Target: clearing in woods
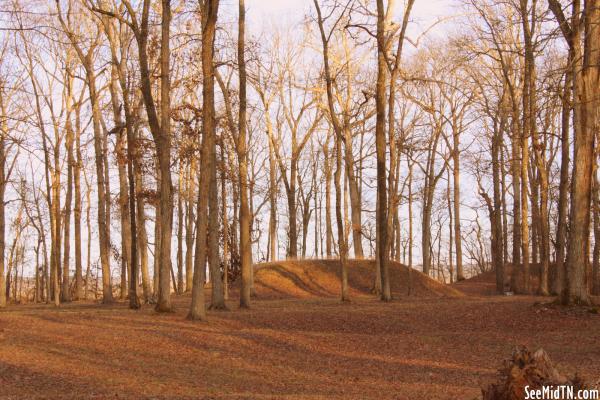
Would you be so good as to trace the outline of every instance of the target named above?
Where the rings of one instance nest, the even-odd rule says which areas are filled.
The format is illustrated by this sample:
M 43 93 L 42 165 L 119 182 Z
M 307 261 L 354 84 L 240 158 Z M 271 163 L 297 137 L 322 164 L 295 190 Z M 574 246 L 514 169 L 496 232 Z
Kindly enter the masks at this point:
M 11 306 L 0 312 L 0 399 L 202 399 L 474 399 L 480 396 L 480 387 L 495 378 L 497 369 L 515 345 L 526 345 L 533 349 L 543 346 L 564 373 L 579 373 L 593 382 L 600 376 L 600 316 L 586 310 L 566 309 L 539 304 L 550 299 L 519 296 L 506 297 L 477 295 L 468 281 L 454 286 L 442 285 L 417 272 L 411 273 L 414 295 L 407 297 L 407 268 L 392 264 L 394 301 L 386 304 L 378 301 L 369 294 L 374 265 L 373 261 L 352 261 L 349 268 L 352 302 L 344 305 L 338 301 L 337 263 L 333 261 L 293 261 L 258 265 L 255 278 L 257 297 L 250 311 L 239 311 L 235 289 L 229 302 L 230 312 L 209 312 L 209 323 L 191 323 L 185 319 L 189 302 L 189 296 L 175 297 L 176 313 L 158 316 L 148 304 L 140 311 L 130 311 L 124 303 L 105 306 L 93 303 L 70 303 L 57 309 L 46 305 Z

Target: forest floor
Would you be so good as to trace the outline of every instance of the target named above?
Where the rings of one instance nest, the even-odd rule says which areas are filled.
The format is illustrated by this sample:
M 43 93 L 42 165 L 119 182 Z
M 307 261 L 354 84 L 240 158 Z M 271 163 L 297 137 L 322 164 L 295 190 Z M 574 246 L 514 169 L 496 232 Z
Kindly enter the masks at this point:
M 130 311 L 124 302 L 106 306 L 94 303 L 70 303 L 57 308 L 49 305 L 10 306 L 0 312 L 0 399 L 375 399 L 480 399 L 481 387 L 495 379 L 497 370 L 516 345 L 527 345 L 530 349 L 545 348 L 561 372 L 572 374 L 577 372 L 592 382 L 600 380 L 600 316 L 586 309 L 564 309 L 546 304 L 552 299 L 520 296 L 487 296 L 429 293 L 421 292 L 409 297 L 399 292 L 391 303 L 382 303 L 365 294 L 356 293 L 352 303 L 342 304 L 333 296 L 294 296 L 286 298 L 273 298 L 257 288 L 258 296 L 251 310 L 239 310 L 235 301 L 229 302 L 230 312 L 208 312 L 209 322 L 195 323 L 185 320 L 190 298 L 186 295 L 173 297 L 175 312 L 158 315 L 149 304 L 139 311 Z

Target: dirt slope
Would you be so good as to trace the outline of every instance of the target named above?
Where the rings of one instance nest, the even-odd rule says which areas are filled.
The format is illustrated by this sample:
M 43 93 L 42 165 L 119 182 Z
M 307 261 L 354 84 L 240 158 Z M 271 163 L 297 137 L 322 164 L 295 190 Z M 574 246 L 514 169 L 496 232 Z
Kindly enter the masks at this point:
M 272 263 L 263 263 L 255 266 L 255 287 L 257 295 L 261 298 L 291 298 L 328 297 L 338 297 L 340 292 L 340 265 L 338 260 L 299 260 L 295 261 L 280 261 Z M 375 274 L 375 260 L 350 260 L 348 264 L 349 280 L 349 285 L 352 296 L 370 295 Z M 410 274 L 412 282 L 412 294 L 421 297 L 459 297 L 464 296 L 461 292 L 453 288 L 438 282 L 413 269 Z M 391 289 L 395 296 L 406 296 L 408 292 L 409 271 L 407 267 L 395 262 L 390 262 Z
M 487 296 L 496 294 L 495 271 L 490 271 L 459 282 L 455 282 L 452 287 L 468 295 L 475 296 Z
M 462 292 L 468 295 L 483 296 L 496 295 L 496 280 L 495 271 L 488 271 L 473 277 L 453 284 L 452 286 Z M 506 289 L 516 294 L 525 294 L 524 287 L 524 277 L 522 264 L 515 267 L 511 264 L 505 264 L 504 268 L 505 280 L 505 285 Z M 540 281 L 541 267 L 540 263 L 530 263 L 530 279 L 531 293 L 538 293 Z M 554 269 L 555 265 L 551 263 L 549 273 L 549 282 L 552 282 L 554 278 Z

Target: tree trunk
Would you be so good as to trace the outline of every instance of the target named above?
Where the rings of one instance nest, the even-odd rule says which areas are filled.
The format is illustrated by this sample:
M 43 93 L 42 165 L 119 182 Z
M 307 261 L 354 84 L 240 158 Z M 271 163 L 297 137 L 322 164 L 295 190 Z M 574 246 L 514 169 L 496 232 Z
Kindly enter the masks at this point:
M 269 140 L 269 200 L 270 204 L 269 223 L 269 252 L 268 261 L 272 262 L 277 260 L 278 239 L 277 236 L 277 195 L 278 191 L 277 185 L 278 185 L 276 176 L 277 170 L 273 144 Z M 268 110 L 264 111 L 268 113 Z
M 461 202 L 460 197 L 460 160 L 459 137 L 459 132 L 453 132 L 453 155 L 452 153 L 453 161 L 453 195 L 454 217 L 454 240 L 456 249 L 455 253 L 456 257 L 456 264 L 457 282 L 465 279 L 463 270 L 462 253 L 462 240 L 460 212 L 460 206 Z
M 136 153 L 134 157 L 134 179 L 136 206 L 136 213 L 137 221 L 136 228 L 138 248 L 142 281 L 142 293 L 144 302 L 147 304 L 152 296 L 152 289 L 150 283 L 148 260 L 148 242 L 146 226 L 145 204 L 143 196 L 143 185 L 142 172 L 139 157 Z M 137 129 L 133 139 L 135 143 L 138 134 Z
M 506 127 L 507 119 L 507 108 L 504 106 L 506 93 L 504 93 L 500 103 L 500 119 L 499 123 L 495 123 L 492 140 L 492 164 L 493 186 L 493 200 L 492 229 L 493 240 L 492 247 L 492 260 L 495 272 L 496 280 L 496 291 L 499 293 L 504 293 L 504 283 L 505 277 L 504 266 L 503 237 L 504 239 L 502 219 L 502 191 L 501 184 L 502 164 L 500 159 L 503 145 L 503 133 Z
M 600 293 L 600 184 L 597 173 L 597 163 L 594 168 L 593 177 L 592 205 L 593 225 L 594 237 L 593 258 L 591 280 L 592 294 L 597 295 Z
M 5 201 L 6 179 L 6 151 L 5 147 L 8 128 L 4 117 L 0 126 L 0 208 L 0 308 L 6 307 L 7 297 L 4 289 L 6 284 L 5 277 Z M 0 110 L 4 116 L 5 115 L 4 94 L 4 88 L 0 88 Z
M 118 61 L 115 60 L 111 68 L 110 89 L 112 109 L 113 113 L 115 126 L 114 130 L 117 136 L 115 148 L 118 169 L 119 189 L 119 210 L 121 230 L 121 269 L 120 292 L 120 299 L 123 300 L 127 297 L 129 290 L 127 283 L 127 277 L 132 275 L 128 271 L 131 267 L 131 226 L 129 205 L 127 175 L 126 167 L 128 158 L 125 152 L 126 140 L 126 125 L 121 115 L 121 104 L 118 93 L 119 79 L 119 68 Z M 123 96 L 123 103 L 130 101 Z
M 81 150 L 81 134 L 80 109 L 78 106 L 76 117 L 76 134 L 75 143 L 76 159 L 73 168 L 74 196 L 74 210 L 75 258 L 75 283 L 74 300 L 80 300 L 84 298 L 82 255 L 81 223 L 82 203 L 81 180 L 81 169 L 83 165 Z
M 565 70 L 565 81 L 562 94 L 561 129 L 561 159 L 558 207 L 558 215 L 556 231 L 556 244 L 555 248 L 556 258 L 556 270 L 552 290 L 553 295 L 562 295 L 566 275 L 565 266 L 565 251 L 567 235 L 567 218 L 568 212 L 570 149 L 569 136 L 570 132 L 571 100 L 571 94 L 573 90 L 573 69 L 572 67 Z M 573 63 L 573 52 L 569 50 L 568 66 Z
M 248 201 L 248 157 L 247 142 L 246 87 L 245 40 L 245 4 L 244 0 L 239 0 L 238 43 L 238 59 L 240 86 L 239 97 L 240 102 L 239 107 L 239 123 L 238 144 L 239 173 L 240 201 L 240 252 L 242 283 L 240 297 L 240 307 L 245 308 L 250 308 L 250 299 L 252 284 L 252 269 L 251 218 Z M 296 233 L 295 222 L 295 212 L 290 211 L 290 218 L 294 222 L 293 227 L 294 238 Z M 293 255 L 295 258 L 296 245 L 294 244 L 294 251 Z
M 229 265 L 230 261 L 229 248 L 229 226 L 227 208 L 227 187 L 226 183 L 227 171 L 227 164 L 225 161 L 225 150 L 224 152 L 225 143 L 221 147 L 221 195 L 221 209 L 223 232 L 223 257 L 221 265 L 223 266 L 223 288 L 224 300 L 229 300 Z
M 193 280 L 193 256 L 194 234 L 194 207 L 193 207 L 195 191 L 195 186 L 194 179 L 196 166 L 195 165 L 195 160 L 193 157 L 187 168 L 186 191 L 186 246 L 185 263 L 186 279 L 185 292 L 192 292 Z
M 216 147 L 214 143 L 210 151 L 211 162 L 209 171 L 210 177 L 209 200 L 208 244 L 208 255 L 211 284 L 211 302 L 210 309 L 217 310 L 226 310 L 227 308 L 225 304 L 222 277 L 220 266 L 219 253 L 219 219 L 218 192 L 216 172 L 217 161 L 216 158 Z
M 61 302 L 67 302 L 71 301 L 70 288 L 69 286 L 70 278 L 69 264 L 70 260 L 70 236 L 71 214 L 71 209 L 73 193 L 73 167 L 75 163 L 73 152 L 74 133 L 69 113 L 67 114 L 66 129 L 66 137 L 67 167 L 67 187 L 64 212 L 64 245 L 63 266 L 61 294 Z M 70 108 L 70 100 L 67 100 L 69 105 L 68 108 Z
M 332 237 L 331 206 L 331 161 L 329 155 L 329 135 L 326 142 L 323 146 L 324 168 L 325 190 L 325 220 L 326 234 L 325 232 L 326 240 L 326 255 L 329 259 L 332 255 Z
M 183 181 L 185 178 L 185 169 L 183 165 L 183 160 L 179 160 L 180 166 L 178 177 L 177 211 L 178 219 L 177 242 L 177 293 L 182 295 L 183 291 L 184 279 L 183 272 L 184 268 L 183 251 L 183 243 L 184 239 L 183 234 L 184 221 L 183 204 Z
M 358 187 L 355 171 L 352 141 L 352 134 L 348 126 L 344 130 L 345 171 L 348 179 L 349 192 L 351 209 L 351 216 L 354 254 L 355 258 L 360 259 L 364 258 L 363 246 L 362 245 L 362 220 L 361 216 L 362 212 L 362 203 L 360 193 Z
M 157 222 L 161 226 L 160 250 L 158 257 L 160 263 L 158 297 L 155 309 L 160 312 L 168 312 L 172 311 L 170 295 L 171 287 L 170 281 L 171 261 L 171 243 L 173 216 L 173 193 L 170 166 L 170 150 L 171 144 L 170 117 L 170 38 L 171 4 L 170 0 L 162 0 L 161 43 L 160 57 L 161 75 L 160 127 L 156 127 L 152 131 L 155 140 L 160 171 L 160 193 L 159 198 L 160 218 Z
M 513 228 L 512 263 L 515 268 L 521 263 L 521 177 L 521 147 L 520 136 L 519 111 L 517 106 L 513 104 L 512 127 L 512 167 L 513 205 Z
M 584 50 L 582 55 L 580 47 L 579 17 L 576 13 L 572 28 L 574 33 L 573 42 L 576 73 L 574 95 L 576 102 L 574 110 L 574 145 L 572 181 L 571 191 L 570 232 L 567 252 L 566 273 L 567 282 L 562 301 L 568 304 L 589 304 L 590 300 L 586 276 L 589 264 L 590 209 L 591 203 L 591 188 L 595 149 L 595 134 L 599 131 L 598 111 L 600 104 L 597 94 L 597 89 L 600 83 L 600 0 L 589 0 L 584 2 Z
M 413 165 L 409 159 L 408 164 L 409 164 L 408 171 L 408 217 L 409 221 L 408 254 L 408 274 L 407 295 L 411 296 L 412 288 L 412 279 L 413 257 L 413 208 L 412 191 Z
M 386 168 L 386 137 L 385 132 L 386 114 L 385 105 L 386 79 L 387 66 L 385 59 L 386 46 L 385 45 L 385 12 L 383 0 L 377 0 L 377 61 L 378 66 L 376 90 L 376 120 L 375 135 L 377 162 L 377 198 L 378 208 L 376 213 L 377 243 L 379 250 L 378 256 L 382 287 L 381 300 L 386 301 L 391 301 L 391 295 L 388 268 L 387 233 L 387 198 L 386 177 L 387 173 Z
M 203 121 L 202 130 L 201 171 L 211 171 L 212 165 L 211 149 L 215 146 L 214 72 L 214 43 L 218 10 L 220 0 L 206 0 L 202 6 L 202 48 L 201 52 L 203 80 L 203 106 L 202 113 Z M 197 228 L 192 295 L 192 300 L 188 318 L 192 320 L 206 320 L 204 293 L 204 283 L 207 253 L 206 249 L 208 222 L 208 210 L 210 179 L 206 175 L 200 178 L 197 208 Z
M 102 118 L 96 89 L 94 73 L 90 70 L 87 74 L 87 81 L 90 94 L 90 100 L 92 107 L 92 113 L 94 137 L 95 160 L 97 180 L 97 188 L 98 201 L 97 203 L 100 257 L 102 272 L 102 283 L 103 303 L 107 304 L 113 301 L 111 278 L 110 272 L 109 241 L 106 206 L 108 202 L 106 198 L 106 190 L 104 168 L 104 161 L 102 141 L 101 118 Z M 90 66 L 90 69 L 94 67 Z

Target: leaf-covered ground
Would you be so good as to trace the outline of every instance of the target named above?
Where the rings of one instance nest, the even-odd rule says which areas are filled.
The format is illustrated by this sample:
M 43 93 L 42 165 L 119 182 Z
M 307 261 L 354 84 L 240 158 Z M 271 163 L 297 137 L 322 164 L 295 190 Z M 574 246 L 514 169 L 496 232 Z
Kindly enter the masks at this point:
M 578 372 L 594 382 L 600 379 L 600 316 L 585 309 L 566 310 L 542 304 L 549 298 L 486 296 L 490 282 L 483 286 L 481 277 L 451 287 L 442 285 L 419 273 L 411 273 L 413 296 L 406 297 L 407 269 L 395 263 L 390 267 L 396 300 L 382 304 L 370 294 L 374 263 L 367 261 L 353 261 L 350 265 L 350 284 L 353 301 L 344 305 L 337 300 L 339 266 L 333 261 L 298 261 L 259 265 L 255 274 L 257 297 L 251 310 L 239 310 L 235 301 L 229 302 L 230 312 L 209 312 L 209 322 L 193 323 L 185 319 L 190 300 L 189 296 L 174 296 L 175 313 L 158 315 L 149 304 L 139 311 L 130 311 L 124 303 L 107 306 L 91 303 L 66 304 L 57 309 L 50 305 L 22 305 L 0 310 L 0 399 L 412 399 L 474 399 L 480 396 L 480 387 L 495 379 L 497 369 L 516 345 L 545 349 L 565 374 Z M 232 298 L 237 298 L 234 287 Z
M 600 315 L 584 312 L 568 312 L 550 307 L 534 306 L 534 299 L 522 297 L 454 298 L 400 298 L 387 305 L 366 297 L 342 305 L 334 299 L 257 300 L 251 311 L 241 311 L 231 302 L 231 312 L 210 312 L 208 323 L 192 323 L 184 320 L 189 298 L 184 296 L 175 299 L 176 313 L 157 316 L 149 305 L 139 312 L 128 310 L 125 305 L 68 304 L 56 310 L 51 306 L 14 306 L 0 312 L 0 399 L 82 399 L 91 398 L 164 399 L 204 398 L 209 399 L 471 399 L 479 397 L 481 385 L 493 379 L 500 362 L 516 344 L 545 348 L 564 372 L 579 372 L 593 380 L 600 376 Z

